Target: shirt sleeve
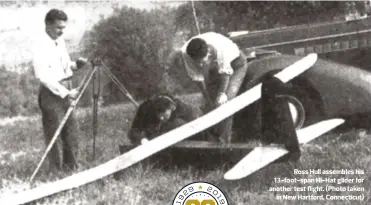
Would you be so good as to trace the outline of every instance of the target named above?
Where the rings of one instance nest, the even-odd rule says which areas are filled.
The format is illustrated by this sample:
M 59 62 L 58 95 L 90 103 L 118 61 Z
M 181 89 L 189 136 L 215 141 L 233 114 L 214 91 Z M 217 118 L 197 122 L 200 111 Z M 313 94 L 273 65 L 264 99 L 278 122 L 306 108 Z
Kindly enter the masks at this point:
M 42 48 L 40 49 L 34 49 L 33 57 L 33 61 L 34 71 L 36 77 L 40 82 L 42 84 L 46 87 L 52 92 L 62 98 L 64 98 L 68 95 L 69 91 L 68 89 L 59 83 L 59 79 L 55 78 L 53 73 L 50 71 L 48 62 L 44 59 L 49 56 L 42 52 Z
M 232 75 L 234 71 L 231 65 L 231 62 L 236 59 L 239 55 L 240 50 L 236 47 L 231 45 L 230 46 L 226 46 L 225 49 L 220 49 L 216 50 L 217 56 L 217 60 L 219 68 L 218 71 L 219 74 L 223 74 Z

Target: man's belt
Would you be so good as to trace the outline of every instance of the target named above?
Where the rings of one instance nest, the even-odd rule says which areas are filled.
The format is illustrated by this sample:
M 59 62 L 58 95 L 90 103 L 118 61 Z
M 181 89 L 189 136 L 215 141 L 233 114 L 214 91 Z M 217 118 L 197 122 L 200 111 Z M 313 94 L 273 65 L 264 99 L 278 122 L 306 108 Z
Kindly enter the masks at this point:
M 72 76 L 70 77 L 68 77 L 61 80 L 58 82 L 67 82 L 71 80 L 72 80 Z

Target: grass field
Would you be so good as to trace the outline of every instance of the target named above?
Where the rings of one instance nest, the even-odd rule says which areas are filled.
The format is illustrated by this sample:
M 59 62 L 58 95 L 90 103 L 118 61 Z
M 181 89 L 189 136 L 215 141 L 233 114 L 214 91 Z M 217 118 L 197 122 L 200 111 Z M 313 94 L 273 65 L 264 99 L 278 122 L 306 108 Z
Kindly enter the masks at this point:
M 331 133 L 303 147 L 304 152 L 300 161 L 293 164 L 274 164 L 240 181 L 223 181 L 223 175 L 226 170 L 221 169 L 213 170 L 197 170 L 191 166 L 184 169 L 174 168 L 165 170 L 158 168 L 138 164 L 125 170 L 121 180 L 116 180 L 111 176 L 76 189 L 59 193 L 30 204 L 60 204 L 119 205 L 123 204 L 128 205 L 136 204 L 141 205 L 156 205 L 171 204 L 176 193 L 184 186 L 195 181 L 206 181 L 214 184 L 226 193 L 229 199 L 229 204 L 264 204 L 268 205 L 279 204 L 371 204 L 371 171 L 371 134 L 366 130 L 350 130 L 343 133 Z M 23 190 L 28 186 L 26 180 L 31 176 L 45 149 L 40 118 L 36 117 L 6 125 L 0 125 L 0 197 L 9 193 Z M 99 133 L 97 140 L 96 159 L 92 161 L 92 133 L 91 110 L 79 110 L 78 115 L 80 123 L 79 144 L 79 172 L 107 161 L 118 155 L 118 145 L 126 140 L 125 133 L 129 127 L 134 113 L 134 106 L 118 106 L 100 109 L 99 117 Z M 293 196 L 318 195 L 337 195 L 341 196 L 352 195 L 356 196 L 363 195 L 363 200 L 296 200 L 276 199 L 284 194 Z M 329 182 L 309 182 L 305 184 L 299 182 L 293 183 L 274 182 L 277 177 L 284 179 L 314 179 L 318 177 L 327 178 L 336 178 L 363 179 L 363 183 L 346 183 L 340 184 Z M 40 170 L 35 179 L 37 184 L 53 181 L 72 174 L 49 170 L 47 162 Z M 327 174 L 315 175 L 310 173 L 298 174 L 293 169 L 304 170 L 314 169 L 331 170 L 337 170 L 346 169 L 354 171 L 358 169 L 364 171 L 364 175 L 360 173 L 349 174 Z M 338 188 L 342 187 L 355 186 L 362 188 L 357 191 L 345 190 L 346 191 L 315 192 L 308 190 L 309 186 L 325 187 L 330 184 Z M 290 191 L 269 191 L 271 187 L 305 187 L 305 191 L 294 190 Z

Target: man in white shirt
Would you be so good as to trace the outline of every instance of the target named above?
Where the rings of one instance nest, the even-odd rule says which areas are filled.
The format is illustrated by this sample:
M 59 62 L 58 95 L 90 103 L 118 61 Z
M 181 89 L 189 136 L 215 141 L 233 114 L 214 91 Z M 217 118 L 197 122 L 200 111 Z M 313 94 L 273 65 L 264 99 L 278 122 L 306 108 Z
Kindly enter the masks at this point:
M 244 54 L 232 40 L 220 34 L 213 32 L 208 32 L 193 37 L 185 43 L 181 49 L 182 57 L 188 76 L 197 83 L 207 101 L 208 110 L 213 109 L 228 101 L 236 96 L 246 74 L 247 68 L 247 62 Z M 231 142 L 232 117 L 230 117 L 212 129 L 215 135 L 218 135 L 219 140 L 223 142 Z
M 52 9 L 46 14 L 45 21 L 45 32 L 37 42 L 33 54 L 33 65 L 36 78 L 40 81 L 39 98 L 38 100 L 41 111 L 44 134 L 46 144 L 48 145 L 65 114 L 70 104 L 71 99 L 75 99 L 79 93 L 78 89 L 72 87 L 71 79 L 74 71 L 82 67 L 86 64 L 86 59 L 80 58 L 75 62 L 71 60 L 66 48 L 62 35 L 67 23 L 68 18 L 65 12 L 57 9 Z M 73 169 L 77 167 L 76 157 L 78 146 L 78 142 L 76 137 L 78 130 L 78 125 L 74 114 L 72 112 L 61 133 L 61 137 L 63 149 L 63 162 L 61 162 L 57 145 L 54 145 L 49 154 L 51 161 L 58 169 L 63 168 Z

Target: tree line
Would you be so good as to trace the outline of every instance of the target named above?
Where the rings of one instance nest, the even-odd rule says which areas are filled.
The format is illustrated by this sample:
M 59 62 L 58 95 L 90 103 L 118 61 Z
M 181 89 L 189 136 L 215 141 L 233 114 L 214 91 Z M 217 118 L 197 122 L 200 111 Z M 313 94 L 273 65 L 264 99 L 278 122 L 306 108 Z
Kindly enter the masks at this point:
M 101 19 L 91 30 L 87 31 L 81 44 L 84 48 L 82 55 L 86 56 L 96 50 L 106 50 L 103 56 L 105 62 L 112 72 L 125 86 L 137 100 L 145 98 L 156 92 L 167 92 L 173 94 L 182 94 L 198 91 L 187 77 L 179 59 L 172 56 L 174 50 L 178 48 L 190 37 L 198 34 L 191 2 L 187 2 L 177 7 L 169 7 L 164 4 L 158 4 L 157 8 L 150 10 L 143 10 L 127 7 L 115 7 L 111 16 L 105 19 Z M 229 31 L 246 30 L 259 30 L 299 24 L 309 24 L 326 21 L 341 20 L 345 14 L 356 11 L 362 14 L 369 12 L 365 2 L 321 1 L 290 1 L 286 2 L 268 1 L 195 1 L 194 6 L 197 19 L 201 32 L 214 31 L 227 35 Z M 0 105 L 0 115 L 15 115 L 21 113 L 34 112 L 37 107 L 36 95 L 38 83 L 31 77 L 23 76 L 2 70 L 0 78 L 3 85 L 2 92 L 3 99 Z M 104 86 L 103 96 L 105 104 L 118 103 L 127 99 L 112 82 L 108 81 Z M 81 105 L 87 106 L 91 105 L 91 92 L 87 92 L 82 99 Z M 34 95 L 28 95 L 24 91 L 35 93 Z M 14 87 L 14 82 L 18 82 L 19 86 Z
M 137 99 L 144 98 L 156 92 L 184 93 L 194 92 L 195 88 L 179 65 L 179 59 L 171 59 L 171 53 L 189 38 L 198 33 L 194 16 L 195 12 L 201 33 L 209 31 L 214 31 L 227 35 L 229 31 L 246 30 L 257 30 L 301 24 L 309 24 L 327 21 L 340 20 L 348 13 L 355 9 L 360 13 L 366 13 L 366 4 L 362 2 L 318 1 L 290 1 L 286 2 L 268 1 L 196 1 L 194 5 L 194 11 L 190 1 L 176 8 L 172 8 L 159 4 L 158 8 L 148 11 L 126 7 L 116 8 L 110 17 L 102 20 L 89 32 L 84 44 L 87 52 L 98 49 L 108 50 L 104 57 L 107 63 L 119 80 L 124 83 Z M 113 83 L 107 83 L 105 94 L 105 102 L 114 103 L 125 99 Z

